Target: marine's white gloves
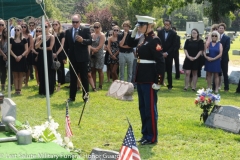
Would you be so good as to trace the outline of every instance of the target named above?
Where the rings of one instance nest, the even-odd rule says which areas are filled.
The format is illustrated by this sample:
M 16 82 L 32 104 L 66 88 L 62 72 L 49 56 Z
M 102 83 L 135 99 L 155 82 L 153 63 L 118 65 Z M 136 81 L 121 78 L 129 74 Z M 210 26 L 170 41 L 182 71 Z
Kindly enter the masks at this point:
M 159 90 L 161 86 L 157 84 L 154 83 L 152 86 L 153 89 L 155 90 Z
M 135 38 L 136 34 L 137 34 L 138 28 L 136 25 L 132 32 L 131 37 L 134 38 Z

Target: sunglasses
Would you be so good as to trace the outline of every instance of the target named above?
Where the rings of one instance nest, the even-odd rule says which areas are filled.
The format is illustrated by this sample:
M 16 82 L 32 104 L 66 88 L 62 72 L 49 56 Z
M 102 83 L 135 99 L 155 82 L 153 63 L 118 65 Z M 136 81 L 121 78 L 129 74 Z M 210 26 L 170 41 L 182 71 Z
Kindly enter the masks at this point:
M 59 24 L 52 24 L 52 26 L 57 26 Z
M 4 24 L 0 24 L 0 26 L 4 26 Z
M 117 32 L 120 30 L 113 30 Z
M 40 30 L 36 30 L 36 32 L 43 32 Z
M 98 26 L 94 26 L 95 29 L 98 29 L 100 27 Z
M 216 28 L 212 28 L 212 30 L 219 30 Z
M 212 35 L 212 37 L 217 37 L 217 35 Z
M 75 22 L 76 24 L 80 22 L 78 21 L 72 21 L 73 25 Z
M 29 25 L 30 27 L 34 27 L 34 25 Z
M 21 31 L 18 29 L 13 30 L 16 32 L 17 31 Z
M 23 28 L 28 28 L 25 26 L 20 26 Z

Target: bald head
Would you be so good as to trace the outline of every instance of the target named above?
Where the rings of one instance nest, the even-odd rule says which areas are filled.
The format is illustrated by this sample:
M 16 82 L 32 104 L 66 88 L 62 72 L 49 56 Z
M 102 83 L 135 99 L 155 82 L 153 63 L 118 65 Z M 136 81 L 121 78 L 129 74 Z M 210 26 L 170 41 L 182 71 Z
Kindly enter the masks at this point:
M 81 20 L 81 16 L 78 14 L 74 14 L 72 17 L 72 24 L 73 28 L 79 28 Z

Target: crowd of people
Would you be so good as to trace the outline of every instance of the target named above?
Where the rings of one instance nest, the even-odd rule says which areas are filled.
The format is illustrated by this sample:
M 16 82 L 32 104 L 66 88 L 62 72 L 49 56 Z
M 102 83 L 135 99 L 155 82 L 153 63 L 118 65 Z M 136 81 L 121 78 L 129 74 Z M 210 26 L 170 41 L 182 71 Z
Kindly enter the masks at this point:
M 87 69 L 84 72 L 76 67 L 70 66 L 71 77 L 74 77 L 75 72 L 79 75 L 71 80 L 70 87 L 70 99 L 75 100 L 75 92 L 81 87 L 77 80 L 80 79 L 86 91 L 83 96 L 89 91 L 88 87 L 89 83 L 93 91 L 102 90 L 104 82 L 104 76 L 103 69 L 105 64 L 107 68 L 107 83 L 118 79 L 123 81 L 132 82 L 135 88 L 137 86 L 135 82 L 136 78 L 137 51 L 136 47 L 128 45 L 132 32 L 130 31 L 132 28 L 131 22 L 126 19 L 120 27 L 116 21 L 111 22 L 112 29 L 103 34 L 100 22 L 95 22 L 89 29 L 80 25 L 80 15 L 75 22 L 72 18 L 73 29 L 76 25 L 78 35 L 83 34 L 81 30 L 86 30 L 85 34 L 86 38 L 81 37 L 81 41 L 76 41 L 70 38 L 76 34 L 74 30 L 68 29 L 71 33 L 67 36 L 67 31 L 63 31 L 61 24 L 58 20 L 44 23 L 46 32 L 42 33 L 41 25 L 37 25 L 34 21 L 29 20 L 27 23 L 20 19 L 16 20 L 15 27 L 10 19 L 10 26 L 6 28 L 6 24 L 4 20 L 0 20 L 0 61 L 1 83 L 1 90 L 5 91 L 5 86 L 7 75 L 7 42 L 8 36 L 10 36 L 11 61 L 11 83 L 14 87 L 16 94 L 21 94 L 22 86 L 23 82 L 27 88 L 29 79 L 34 79 L 33 70 L 39 90 L 39 94 L 46 95 L 43 55 L 43 45 L 42 34 L 46 34 L 48 69 L 49 89 L 51 95 L 56 91 L 60 91 L 61 85 L 65 84 L 65 75 L 64 66 L 67 62 L 67 57 L 64 52 L 64 48 L 67 54 L 73 50 L 79 51 L 72 45 L 75 43 L 80 43 L 80 49 L 84 48 L 84 52 L 89 53 L 84 55 L 74 54 L 76 56 L 68 55 L 71 62 L 75 65 L 74 61 L 87 62 L 83 67 Z M 226 24 L 222 23 L 213 25 L 209 34 L 204 41 L 200 36 L 198 29 L 192 29 L 190 37 L 186 39 L 183 48 L 186 56 L 183 64 L 183 68 L 185 75 L 185 83 L 183 89 L 186 92 L 190 86 L 192 91 L 196 91 L 198 78 L 201 74 L 200 70 L 204 66 L 206 73 L 207 88 L 212 88 L 217 94 L 221 88 L 222 78 L 224 81 L 224 91 L 229 91 L 228 72 L 228 63 L 229 59 L 228 52 L 230 48 L 230 38 L 224 32 L 226 29 Z M 180 38 L 177 34 L 177 28 L 172 26 L 172 22 L 166 19 L 162 28 L 159 26 L 155 32 L 161 41 L 165 63 L 165 70 L 167 78 L 163 73 L 163 80 L 166 79 L 167 86 L 170 91 L 173 87 L 173 79 L 172 75 L 173 59 L 175 62 L 176 72 L 175 77 L 176 81 L 180 79 L 179 59 L 179 51 L 181 44 Z M 56 71 L 50 68 L 54 60 L 58 60 L 61 64 L 60 68 Z M 141 38 L 143 34 L 137 31 L 137 37 Z M 125 79 L 125 65 L 127 69 L 127 76 Z M 235 92 L 240 93 L 240 86 Z M 7 35 L 8 28 L 11 35 Z M 99 77 L 98 84 L 96 78 Z M 84 40 L 88 41 L 84 44 Z M 56 79 L 56 72 L 57 74 L 57 82 Z

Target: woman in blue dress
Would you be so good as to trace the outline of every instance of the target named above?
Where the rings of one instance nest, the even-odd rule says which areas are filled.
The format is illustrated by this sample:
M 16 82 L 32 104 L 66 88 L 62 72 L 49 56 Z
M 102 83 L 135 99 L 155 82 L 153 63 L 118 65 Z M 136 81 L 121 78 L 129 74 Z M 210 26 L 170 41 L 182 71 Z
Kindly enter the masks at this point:
M 211 88 L 212 82 L 212 77 L 214 74 L 214 79 L 216 87 L 215 88 L 215 93 L 218 93 L 218 89 L 220 84 L 219 83 L 219 74 L 221 71 L 221 62 L 222 50 L 222 45 L 220 42 L 220 35 L 217 31 L 213 31 L 211 34 L 211 39 L 212 39 L 209 45 L 209 52 L 208 54 L 204 52 L 204 55 L 206 59 L 205 64 L 205 71 L 207 72 L 206 77 L 207 75 L 207 80 L 208 88 Z

